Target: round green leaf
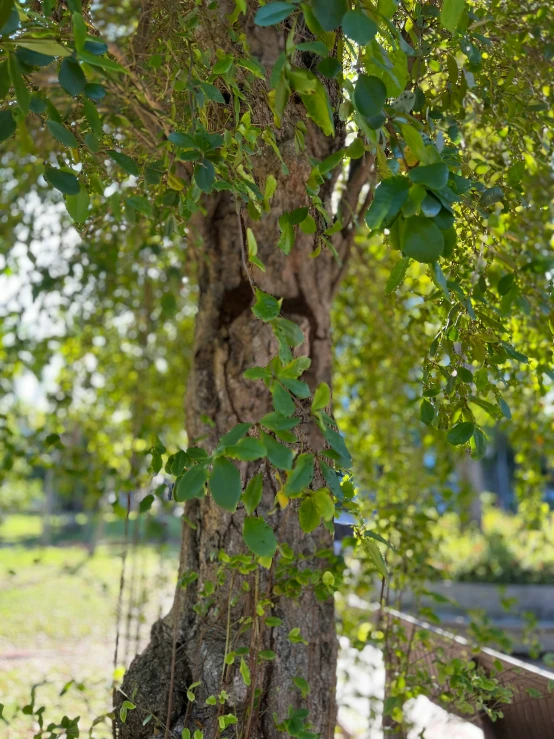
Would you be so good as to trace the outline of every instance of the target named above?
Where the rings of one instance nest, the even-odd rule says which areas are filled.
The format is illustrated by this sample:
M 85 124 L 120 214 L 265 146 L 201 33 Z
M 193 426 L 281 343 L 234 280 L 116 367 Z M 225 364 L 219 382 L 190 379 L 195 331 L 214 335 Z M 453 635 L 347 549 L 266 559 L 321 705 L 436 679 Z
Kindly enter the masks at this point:
M 16 130 L 16 124 L 12 113 L 10 109 L 0 111 L 0 142 L 6 140 L 14 134 Z
M 243 537 L 246 545 L 254 554 L 264 557 L 272 557 L 275 553 L 277 546 L 277 541 L 274 533 L 270 526 L 261 518 L 257 517 L 247 517 L 244 522 L 243 529 Z
M 314 14 L 321 27 L 326 31 L 330 31 L 339 26 L 344 15 L 348 9 L 346 0 L 312 0 L 311 6 Z
M 294 12 L 295 6 L 286 2 L 276 1 L 268 4 L 258 10 L 253 21 L 258 25 L 264 27 L 271 26 L 283 21 Z
M 464 444 L 470 440 L 474 433 L 475 427 L 472 422 L 461 422 L 456 424 L 453 428 L 451 428 L 447 434 L 447 441 L 453 445 L 459 445 Z
M 401 229 L 401 246 L 403 254 L 414 259 L 419 262 L 424 263 L 432 262 L 442 255 L 444 247 L 444 238 L 442 233 L 432 220 L 423 216 L 414 216 L 405 220 Z
M 219 506 L 232 513 L 236 512 L 236 507 L 241 495 L 242 487 L 240 473 L 236 466 L 230 461 L 223 457 L 219 457 L 214 463 L 212 471 L 209 480 L 209 486 L 215 501 Z
M 380 114 L 387 97 L 387 92 L 386 87 L 382 80 L 377 77 L 363 74 L 357 78 L 354 94 L 354 102 L 359 112 L 364 116 L 368 118 L 372 118 L 376 117 Z
M 78 179 L 74 174 L 55 168 L 47 166 L 45 167 L 44 176 L 47 182 L 53 187 L 61 192 L 65 195 L 77 195 L 80 191 L 80 187 Z
M 361 45 L 366 45 L 374 38 L 377 32 L 377 26 L 374 21 L 369 18 L 362 10 L 354 10 L 346 13 L 342 21 L 342 27 L 345 35 L 352 40 Z
M 84 222 L 88 216 L 88 212 L 90 201 L 89 193 L 83 187 L 77 195 L 68 195 L 65 200 L 68 213 L 75 222 L 80 223 Z
M 68 58 L 64 58 L 61 64 L 58 77 L 61 87 L 70 95 L 75 97 L 82 93 L 86 85 L 86 78 L 78 62 Z

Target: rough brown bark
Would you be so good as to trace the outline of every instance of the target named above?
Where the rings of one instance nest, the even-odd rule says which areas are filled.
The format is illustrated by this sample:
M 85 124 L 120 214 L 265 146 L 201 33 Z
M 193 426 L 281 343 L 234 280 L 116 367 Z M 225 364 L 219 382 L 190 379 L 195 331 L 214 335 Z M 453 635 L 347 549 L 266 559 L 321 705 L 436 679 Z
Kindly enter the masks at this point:
M 333 737 L 336 722 L 335 675 L 337 648 L 332 600 L 318 601 L 311 586 L 304 586 L 296 598 L 280 593 L 285 578 L 301 577 L 301 571 L 326 569 L 327 561 L 315 553 L 332 548 L 331 535 L 322 527 L 306 536 L 299 527 L 295 500 L 284 510 L 275 508 L 276 479 L 269 467 L 264 467 L 264 493 L 260 510 L 275 529 L 279 542 L 289 544 L 296 556 L 286 574 L 278 556 L 271 569 L 248 575 L 230 574 L 216 558 L 220 549 L 230 555 L 248 553 L 242 538 L 243 508 L 232 515 L 224 512 L 209 498 L 187 502 L 186 515 L 194 526 L 184 526 L 183 570 L 198 572 L 198 581 L 178 593 L 171 613 L 153 626 L 150 645 L 131 663 L 122 690 L 138 706 L 118 728 L 121 739 L 150 739 L 166 720 L 171 667 L 173 623 L 177 624 L 176 666 L 169 735 L 180 738 L 183 728 L 204 730 L 204 736 L 278 737 L 274 721 L 286 718 L 289 708 L 308 708 L 312 730 L 325 739 Z M 257 420 L 272 409 L 270 395 L 262 382 L 244 380 L 243 373 L 248 367 L 266 365 L 278 350 L 271 330 L 252 315 L 252 287 L 246 269 L 243 245 L 245 227 L 253 228 L 266 272 L 255 269 L 250 276 L 261 289 L 283 299 L 282 315 L 299 323 L 307 339 L 299 351 L 313 360 L 304 378 L 313 390 L 320 381 L 331 382 L 330 306 L 340 267 L 328 249 L 312 259 L 318 236 L 299 233 L 292 253 L 285 257 L 276 246 L 279 237 L 278 218 L 284 212 L 309 204 L 304 185 L 312 166 L 310 158 L 323 159 L 343 145 L 344 137 L 337 119 L 337 137 L 325 137 L 306 117 L 302 104 L 292 100 L 282 128 L 277 133 L 279 149 L 290 171 L 284 176 L 278 158 L 269 147 L 257 160 L 255 176 L 261 187 L 270 172 L 280 182 L 268 213 L 253 222 L 228 192 L 209 198 L 205 217 L 191 225 L 190 240 L 194 240 L 198 261 L 199 306 L 196 329 L 194 364 L 186 399 L 188 437 L 211 451 L 219 438 L 238 422 Z M 251 50 L 269 69 L 284 47 L 285 37 L 279 30 L 253 27 L 251 9 L 244 24 Z M 235 648 L 247 645 L 252 653 L 270 648 L 278 657 L 272 662 L 258 662 L 247 655 L 253 686 L 245 687 L 236 664 L 223 672 L 223 660 L 229 635 Z M 219 733 L 217 726 L 218 707 L 204 705 L 207 697 L 218 694 L 223 687 L 230 697 L 223 713 L 235 712 L 240 724 Z M 305 450 L 322 448 L 323 440 L 308 420 L 299 427 Z M 301 119 L 307 122 L 306 151 L 299 155 L 294 146 L 294 124 Z M 228 45 L 223 28 L 201 29 L 205 44 Z M 284 624 L 271 630 L 256 613 L 256 602 L 267 600 L 265 616 L 278 616 Z M 334 182 L 331 178 L 321 189 L 320 196 L 330 212 Z M 310 695 L 304 699 L 291 680 L 302 676 L 310 685 Z M 260 462 L 240 465 L 243 481 L 259 470 Z M 252 99 L 252 104 L 269 126 L 273 123 L 267 107 Z M 290 644 L 288 633 L 298 627 L 307 644 Z M 186 686 L 200 681 L 193 704 L 187 700 Z M 254 626 L 240 635 L 240 619 L 254 618 Z M 361 186 L 361 180 L 348 195 L 355 205 Z M 205 597 L 206 582 L 216 585 L 212 595 Z M 150 712 L 158 719 L 141 726 Z M 230 9 L 220 2 L 222 18 Z

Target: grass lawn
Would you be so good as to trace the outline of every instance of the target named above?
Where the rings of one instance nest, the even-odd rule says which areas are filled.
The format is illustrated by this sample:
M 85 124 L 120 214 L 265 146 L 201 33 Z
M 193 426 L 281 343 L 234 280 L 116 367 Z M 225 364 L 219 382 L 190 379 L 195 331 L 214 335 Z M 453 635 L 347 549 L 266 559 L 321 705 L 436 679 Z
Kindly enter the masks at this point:
M 119 586 L 122 546 L 102 544 L 91 558 L 83 546 L 79 544 L 65 547 L 32 548 L 16 545 L 0 548 L 0 702 L 4 704 L 4 717 L 9 723 L 0 724 L 0 735 L 9 739 L 21 739 L 34 736 L 38 728 L 37 716 L 23 714 L 21 708 L 31 702 L 31 687 L 36 684 L 35 709 L 45 705 L 45 726 L 51 721 L 58 723 L 66 713 L 71 719 L 80 714 L 82 735 L 87 735 L 93 718 L 110 710 L 117 597 Z M 125 592 L 119 666 L 129 662 L 137 651 L 145 646 L 151 622 L 169 607 L 176 566 L 176 554 L 173 548 L 161 553 L 151 546 L 142 546 L 128 553 L 127 580 L 135 583 L 131 616 L 128 620 L 130 587 Z M 11 534 L 21 533 L 21 538 L 28 541 L 30 534 L 39 534 L 17 521 L 10 526 Z M 106 722 L 94 728 L 91 736 L 97 739 L 108 739 L 112 733 Z

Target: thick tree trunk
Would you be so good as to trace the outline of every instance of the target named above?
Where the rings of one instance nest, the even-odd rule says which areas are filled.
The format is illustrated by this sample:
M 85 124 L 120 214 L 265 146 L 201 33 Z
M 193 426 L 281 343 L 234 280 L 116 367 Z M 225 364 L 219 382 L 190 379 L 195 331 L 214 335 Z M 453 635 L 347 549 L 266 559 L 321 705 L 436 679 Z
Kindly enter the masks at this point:
M 285 578 L 279 563 L 257 575 L 224 574 L 217 553 L 248 554 L 241 533 L 244 509 L 228 515 L 209 498 L 187 503 L 186 514 L 195 527 L 185 526 L 183 570 L 198 572 L 198 580 L 177 596 L 178 622 L 177 658 L 171 722 L 172 736 L 180 736 L 183 728 L 203 728 L 206 737 L 216 736 L 218 708 L 204 705 L 206 698 L 225 689 L 230 697 L 225 713 L 232 711 L 241 719 L 242 736 L 276 737 L 274 714 L 281 722 L 290 708 L 309 707 L 314 730 L 327 738 L 333 737 L 336 716 L 335 691 L 336 641 L 332 600 L 318 601 L 312 589 L 306 585 L 297 599 L 278 594 L 280 581 Z M 270 395 L 262 383 L 243 379 L 243 372 L 250 366 L 267 364 L 276 353 L 276 343 L 269 328 L 256 319 L 251 311 L 252 290 L 242 261 L 240 223 L 232 197 L 225 194 L 214 199 L 202 226 L 199 312 L 197 319 L 195 360 L 186 403 L 189 436 L 211 450 L 222 435 L 238 422 L 257 420 L 272 409 Z M 310 356 L 313 364 L 305 376 L 312 388 L 331 377 L 331 354 L 329 322 L 333 267 L 329 252 L 311 260 L 312 238 L 304 236 L 288 258 L 274 248 L 278 237 L 277 218 L 284 210 L 303 205 L 304 195 L 291 187 L 282 195 L 291 202 L 281 202 L 258 224 L 254 224 L 262 258 L 268 267 L 265 275 L 256 270 L 256 281 L 263 289 L 284 297 L 282 313 L 302 325 L 307 341 L 302 351 Z M 165 723 L 171 665 L 173 612 L 153 627 L 151 645 L 132 663 L 123 688 L 141 710 L 129 712 L 126 724 L 121 726 L 121 736 L 135 739 L 153 736 L 153 723 L 140 726 L 149 711 Z M 320 550 L 332 547 L 331 536 L 322 526 L 309 536 L 300 531 L 294 503 L 268 517 L 281 543 L 287 543 L 295 553 L 295 564 L 302 570 L 326 569 L 327 559 L 313 556 Z M 254 652 L 270 649 L 278 655 L 274 661 L 258 663 L 250 657 L 251 688 L 245 688 L 236 663 L 221 677 L 227 640 L 232 639 L 233 648 L 252 645 Z M 274 510 L 277 482 L 266 468 L 262 512 Z M 280 617 L 284 624 L 270 629 L 255 612 L 259 601 L 271 601 L 264 614 Z M 305 701 L 291 680 L 301 676 L 310 684 L 310 694 Z M 320 441 L 308 423 L 303 431 L 307 445 L 314 449 Z M 186 686 L 201 681 L 194 704 L 187 701 Z M 242 464 L 243 480 L 258 471 L 261 463 Z M 308 644 L 289 642 L 288 633 L 297 627 Z M 254 626 L 238 637 L 240 619 L 254 618 Z M 215 593 L 205 597 L 207 583 L 215 584 Z
M 271 739 L 284 734 L 275 725 L 286 718 L 290 709 L 308 709 L 310 729 L 324 739 L 333 737 L 336 722 L 335 677 L 337 650 L 332 597 L 319 601 L 310 582 L 310 573 L 327 569 L 332 555 L 332 536 L 321 526 L 308 536 L 299 529 L 296 500 L 283 510 L 274 503 L 278 485 L 274 472 L 264 465 L 264 492 L 260 510 L 275 530 L 279 543 L 289 545 L 295 557 L 289 561 L 277 554 L 271 567 L 244 574 L 225 566 L 218 558 L 221 551 L 228 555 L 250 555 L 242 539 L 243 506 L 233 515 L 224 512 L 209 498 L 187 502 L 182 553 L 182 571 L 198 573 L 198 580 L 177 592 L 172 612 L 153 626 L 150 645 L 131 663 L 122 690 L 137 706 L 117 728 L 122 739 L 146 739 L 166 732 L 174 625 L 177 636 L 174 684 L 169 721 L 169 737 L 181 737 L 182 729 L 201 729 L 206 737 L 227 736 Z M 228 192 L 215 195 L 206 201 L 207 214 L 191 227 L 190 238 L 198 255 L 199 310 L 197 318 L 194 364 L 186 399 L 188 438 L 211 451 L 220 437 L 239 422 L 256 421 L 272 409 L 270 394 L 261 382 L 244 380 L 243 372 L 251 366 L 265 366 L 278 351 L 270 328 L 255 318 L 250 309 L 253 301 L 251 279 L 261 289 L 283 299 L 282 315 L 299 323 L 307 340 L 298 353 L 309 355 L 313 364 L 303 377 L 313 390 L 320 381 L 331 381 L 330 309 L 333 290 L 341 269 L 328 248 L 315 258 L 311 257 L 323 228 L 317 211 L 311 211 L 319 225 L 316 235 L 298 233 L 293 251 L 287 257 L 276 247 L 279 236 L 278 220 L 282 213 L 310 204 L 304 187 L 314 159 L 322 160 L 341 147 L 345 139 L 337 119 L 337 137 L 326 137 L 306 116 L 302 104 L 292 99 L 281 130 L 275 130 L 280 152 L 290 171 L 284 176 L 279 159 L 269 147 L 256 160 L 254 175 L 261 189 L 270 173 L 279 181 L 270 209 L 259 221 L 252 221 Z M 285 37 L 277 28 L 261 29 L 252 24 L 254 2 L 243 25 L 252 52 L 269 70 L 284 47 Z M 224 24 L 232 4 L 219 3 L 223 25 L 201 30 L 206 46 L 228 47 Z M 244 250 L 245 228 L 252 227 L 266 272 L 247 266 Z M 251 685 L 247 688 L 239 671 L 240 659 L 224 670 L 225 653 L 247 646 Z M 323 439 L 308 419 L 299 428 L 304 451 L 322 449 Z M 262 88 L 251 101 L 262 125 L 274 125 Z M 294 145 L 294 127 L 300 119 L 307 123 L 306 150 L 299 155 Z M 329 179 L 318 193 L 330 213 L 334 179 Z M 347 196 L 350 209 L 355 207 L 363 180 L 357 175 Z M 217 717 L 232 712 L 239 724 L 219 732 Z M 227 705 L 206 705 L 205 699 L 223 690 L 227 691 Z M 240 464 L 243 482 L 259 470 L 260 462 Z M 306 698 L 292 681 L 302 677 L 311 687 Z M 255 659 L 260 650 L 271 650 L 277 655 L 273 662 Z M 290 630 L 298 628 L 305 643 L 291 643 Z M 197 682 L 194 702 L 188 701 L 186 687 Z M 281 626 L 268 626 L 264 620 L 271 615 L 282 620 Z M 336 95 L 329 81 L 332 104 L 337 105 Z M 155 718 L 142 725 L 151 712 Z

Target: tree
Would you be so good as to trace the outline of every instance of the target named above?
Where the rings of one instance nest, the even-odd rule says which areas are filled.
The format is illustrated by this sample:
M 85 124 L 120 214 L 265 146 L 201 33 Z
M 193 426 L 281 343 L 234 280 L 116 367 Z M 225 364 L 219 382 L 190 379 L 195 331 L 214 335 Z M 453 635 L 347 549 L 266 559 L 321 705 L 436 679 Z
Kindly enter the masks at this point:
M 551 348 L 543 342 L 552 308 L 548 274 L 552 261 L 545 243 L 511 243 L 531 188 L 521 186 L 528 176 L 551 186 L 549 88 L 542 70 L 553 49 L 547 43 L 548 9 L 535 4 L 513 6 L 445 0 L 443 4 L 318 0 L 307 3 L 192 2 L 92 8 L 76 1 L 16 5 L 1 1 L 4 108 L 0 114 L 10 208 L 7 226 L 15 233 L 29 223 L 30 193 L 38 193 L 51 208 L 62 200 L 81 237 L 62 261 L 62 277 L 47 269 L 35 292 L 40 297 L 74 284 L 62 311 L 67 321 L 86 295 L 96 297 L 95 319 L 110 318 L 107 332 L 117 360 L 106 364 L 131 412 L 130 439 L 154 433 L 149 472 L 175 476 L 174 499 L 185 506 L 179 576 L 172 613 L 153 627 L 151 644 L 133 663 L 116 698 L 119 737 L 150 737 L 155 725 L 168 737 L 180 732 L 251 736 L 332 736 L 336 720 L 335 683 L 336 645 L 333 598 L 345 565 L 332 551 L 332 519 L 337 507 L 356 512 L 350 455 L 331 413 L 331 303 L 352 258 L 360 268 L 354 291 L 386 306 L 411 328 L 427 356 L 415 384 L 424 390 L 420 417 L 438 437 L 482 457 L 487 444 L 481 412 L 508 415 L 499 388 L 523 382 L 518 366 L 529 361 L 518 345 L 527 330 L 537 336 L 532 366 L 541 375 L 552 371 Z M 187 450 L 161 437 L 149 408 L 163 412 L 173 376 L 153 398 L 136 391 L 158 346 L 166 348 L 169 367 L 178 366 L 175 332 L 162 339 L 151 324 L 173 314 L 184 274 L 198 286 L 198 312 L 186 402 Z M 419 315 L 412 318 L 401 297 L 385 298 L 365 276 L 376 260 L 387 265 L 386 295 L 418 293 Z M 138 325 L 124 363 L 117 347 L 118 327 L 127 311 Z M 384 575 L 383 557 L 360 523 L 360 546 L 369 547 L 377 567 Z M 137 456 L 125 470 L 133 485 L 144 471 Z M 384 362 L 397 362 L 397 348 L 384 345 Z M 43 364 L 52 350 L 32 340 Z M 143 369 L 125 379 L 134 354 Z M 157 336 L 154 354 L 148 336 Z

